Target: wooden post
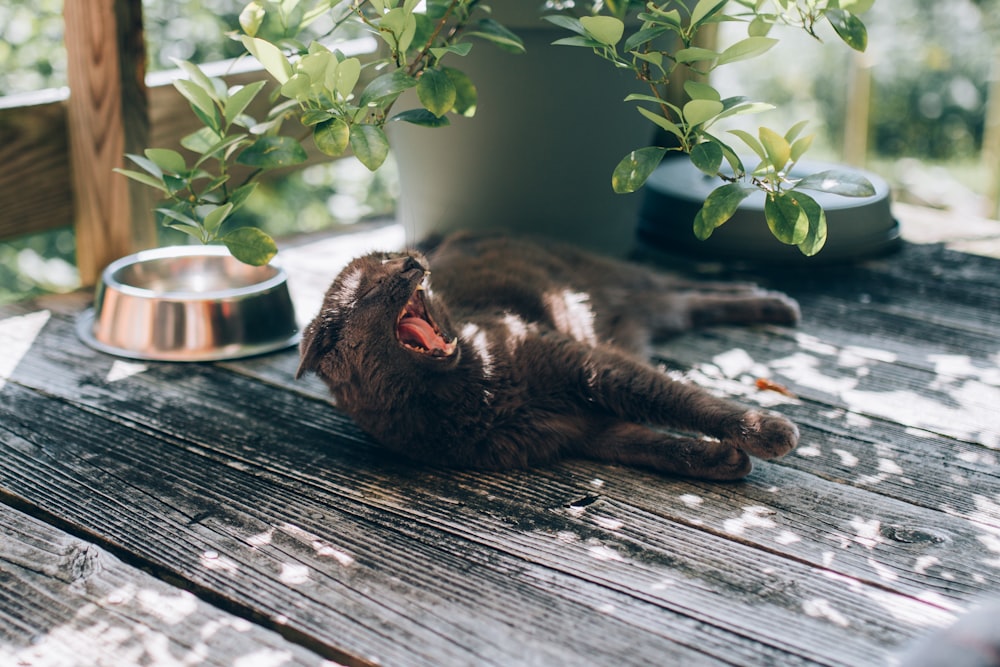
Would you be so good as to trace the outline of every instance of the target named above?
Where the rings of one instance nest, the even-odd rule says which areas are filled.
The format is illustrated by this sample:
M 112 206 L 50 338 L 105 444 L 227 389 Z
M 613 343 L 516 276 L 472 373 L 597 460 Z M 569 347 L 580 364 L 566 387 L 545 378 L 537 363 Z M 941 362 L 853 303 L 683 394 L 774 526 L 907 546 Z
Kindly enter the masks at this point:
M 989 175 L 989 180 L 987 184 L 987 209 L 984 213 L 990 217 L 1000 219 L 1000 46 L 994 46 L 990 68 L 986 106 L 986 112 L 984 132 L 981 149 L 981 163 L 985 173 Z
M 82 284 L 93 284 L 110 261 L 156 242 L 148 189 L 112 172 L 113 167 L 124 166 L 124 152 L 140 152 L 147 144 L 149 129 L 145 82 L 145 50 L 142 26 L 141 0 L 64 0 L 64 12 L 69 84 L 68 123 L 78 265 Z
M 868 142 L 870 131 L 870 118 L 872 79 L 870 58 L 863 53 L 852 53 L 849 70 L 846 111 L 843 145 L 843 159 L 847 164 L 859 167 L 865 166 L 867 160 Z

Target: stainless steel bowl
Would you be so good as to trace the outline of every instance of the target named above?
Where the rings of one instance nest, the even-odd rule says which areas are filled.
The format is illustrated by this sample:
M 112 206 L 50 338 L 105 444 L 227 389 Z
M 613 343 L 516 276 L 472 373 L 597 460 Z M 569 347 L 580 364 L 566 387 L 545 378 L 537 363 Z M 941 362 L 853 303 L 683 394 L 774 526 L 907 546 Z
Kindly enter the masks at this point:
M 176 246 L 140 252 L 115 261 L 104 270 L 95 293 L 94 307 L 84 312 L 77 321 L 77 332 L 84 342 L 101 351 L 133 359 L 167 361 L 203 361 L 239 358 L 282 349 L 298 343 L 299 334 L 284 270 L 273 265 L 254 267 L 238 261 L 222 246 Z

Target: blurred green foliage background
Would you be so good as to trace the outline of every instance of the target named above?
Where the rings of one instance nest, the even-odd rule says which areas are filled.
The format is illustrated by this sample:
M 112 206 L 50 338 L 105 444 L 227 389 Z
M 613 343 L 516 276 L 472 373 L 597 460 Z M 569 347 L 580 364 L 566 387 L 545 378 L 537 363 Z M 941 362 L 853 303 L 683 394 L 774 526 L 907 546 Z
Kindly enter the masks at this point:
M 779 103 L 780 109 L 756 120 L 778 129 L 807 117 L 817 138 L 810 158 L 835 160 L 842 159 L 849 79 L 864 67 L 871 75 L 867 165 L 891 181 L 897 199 L 982 215 L 989 177 L 980 160 L 990 82 L 999 57 L 1000 3 L 993 0 L 882 0 L 865 17 L 870 36 L 868 52 L 858 60 L 832 38 L 819 50 L 804 35 L 783 32 L 781 45 L 763 58 L 749 62 L 746 68 L 728 67 L 730 80 L 714 82 L 729 91 Z M 278 237 L 391 214 L 396 191 L 394 166 L 389 165 L 373 175 L 350 160 L 309 168 L 254 195 L 246 211 L 247 221 Z M 5 0 L 0 6 L 0 96 L 66 85 L 66 57 L 62 42 L 62 0 Z M 143 0 L 150 71 L 173 68 L 172 58 L 204 62 L 237 56 L 241 47 L 224 35 L 234 24 L 245 0 Z M 70 289 L 75 286 L 72 230 L 61 231 L 0 243 L 0 303 L 44 291 Z M 725 30 L 743 30 L 738 24 L 723 25 L 721 39 L 728 39 Z M 164 229 L 162 242 L 184 242 Z

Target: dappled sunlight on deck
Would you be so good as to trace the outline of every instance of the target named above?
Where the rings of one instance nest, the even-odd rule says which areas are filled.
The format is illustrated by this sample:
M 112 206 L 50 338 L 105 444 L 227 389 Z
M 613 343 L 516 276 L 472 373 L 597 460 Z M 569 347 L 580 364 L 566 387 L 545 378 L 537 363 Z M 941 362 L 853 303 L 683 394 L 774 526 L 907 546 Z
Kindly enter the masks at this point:
M 665 371 L 749 405 L 785 414 L 801 428 L 800 447 L 779 460 L 762 462 L 741 482 L 710 483 L 582 460 L 511 472 L 458 471 L 415 465 L 386 455 L 333 406 L 321 381 L 294 381 L 296 351 L 214 364 L 139 364 L 109 357 L 83 346 L 74 334 L 74 318 L 86 301 L 74 294 L 5 308 L 0 318 L 0 372 L 0 555 L 0 576 L 18 588 L 0 590 L 0 662 L 58 664 L 62 657 L 108 651 L 153 664 L 197 664 L 205 655 L 224 655 L 223 664 L 473 664 L 888 664 L 916 638 L 949 624 L 985 597 L 1000 595 L 1000 429 L 995 406 L 1000 404 L 1000 293 L 998 264 L 919 247 L 901 255 L 823 277 L 773 275 L 771 287 L 792 292 L 802 303 L 801 327 L 715 327 L 667 341 L 654 350 Z M 358 250 L 326 237 L 282 252 L 301 319 L 311 318 L 332 275 Z M 943 279 L 921 279 L 923 267 L 934 263 L 978 285 L 968 296 Z M 398 227 L 359 236 L 367 249 L 404 243 Z M 41 606 L 28 591 L 48 590 Z M 127 556 L 127 565 L 104 552 L 105 548 Z

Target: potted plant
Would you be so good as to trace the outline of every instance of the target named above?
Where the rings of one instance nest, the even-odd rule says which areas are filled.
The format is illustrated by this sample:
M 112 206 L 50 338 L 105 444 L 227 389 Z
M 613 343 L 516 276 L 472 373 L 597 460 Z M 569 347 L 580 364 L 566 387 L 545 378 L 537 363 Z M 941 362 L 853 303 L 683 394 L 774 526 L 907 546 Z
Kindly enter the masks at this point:
M 232 89 L 189 63 L 179 63 L 189 76 L 175 82 L 204 126 L 181 142 L 190 155 L 167 149 L 151 149 L 141 156 L 129 156 L 137 168 L 122 172 L 159 190 L 169 202 L 158 210 L 165 223 L 205 242 L 222 242 L 242 261 L 262 265 L 272 258 L 276 247 L 265 233 L 251 228 L 229 229 L 230 217 L 252 193 L 260 173 L 306 160 L 302 143 L 308 136 L 323 154 L 338 158 L 349 151 L 369 169 L 378 169 L 390 151 L 386 126 L 405 123 L 422 128 L 439 128 L 475 115 L 484 81 L 474 81 L 460 65 L 482 49 L 477 42 L 486 41 L 509 51 L 524 52 L 524 41 L 496 18 L 508 3 L 497 3 L 497 15 L 480 0 L 321 0 L 309 6 L 295 0 L 253 0 L 242 10 L 237 38 L 268 72 L 258 81 Z M 559 72 L 560 81 L 586 88 L 628 112 L 631 120 L 608 120 L 571 139 L 586 148 L 593 137 L 624 127 L 650 135 L 654 128 L 667 135 L 673 143 L 629 149 L 613 171 L 607 190 L 626 194 L 639 189 L 669 152 L 686 153 L 697 170 L 719 180 L 691 221 L 696 237 L 705 239 L 730 218 L 753 191 L 765 194 L 764 219 L 773 236 L 809 256 L 821 250 L 826 240 L 825 209 L 807 192 L 814 191 L 850 196 L 870 196 L 872 183 L 855 172 L 832 169 L 804 176 L 793 171 L 812 141 L 801 123 L 784 132 L 761 128 L 756 134 L 735 130 L 720 132 L 720 123 L 729 117 L 767 110 L 769 104 L 724 95 L 706 81 L 686 80 L 681 100 L 668 95 L 665 86 L 685 73 L 708 75 L 716 68 L 762 54 L 779 41 L 768 33 L 775 24 L 795 25 L 814 35 L 818 23 L 827 21 L 850 47 L 864 50 L 868 35 L 859 17 L 875 0 L 714 0 L 647 2 L 604 0 L 576 13 L 542 11 L 543 23 L 564 32 L 556 47 L 568 53 L 585 50 L 574 62 L 596 62 L 641 90 L 627 94 L 575 79 L 575 69 Z M 384 45 L 381 57 L 365 63 L 339 49 L 337 35 L 350 27 L 371 32 Z M 722 21 L 746 22 L 748 36 L 718 50 L 699 46 L 699 36 Z M 577 109 L 532 112 L 541 102 L 517 89 L 504 89 L 505 97 L 519 98 L 527 120 L 563 124 Z M 449 161 L 421 155 L 421 172 L 457 191 L 466 187 L 455 172 L 439 177 Z M 302 29 L 320 17 L 329 17 L 330 36 L 302 41 Z M 265 118 L 251 118 L 246 111 L 270 84 L 274 86 Z M 484 152 L 469 170 L 487 173 L 496 156 Z M 612 165 L 583 160 L 589 173 L 608 173 Z M 232 176 L 235 167 L 250 169 L 237 180 Z M 412 96 L 413 106 L 401 108 L 404 94 Z M 532 197 L 515 191 L 505 195 L 530 201 Z M 549 173 L 549 184 L 559 181 L 561 174 Z M 475 218 L 477 208 L 460 213 Z

